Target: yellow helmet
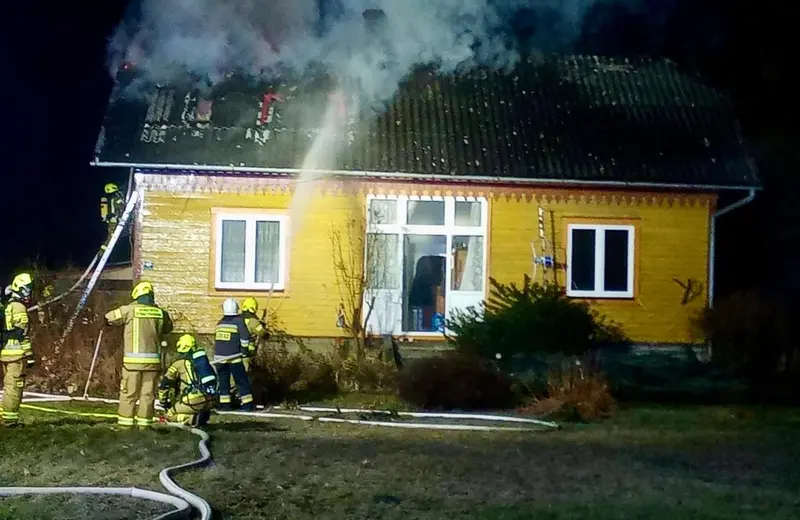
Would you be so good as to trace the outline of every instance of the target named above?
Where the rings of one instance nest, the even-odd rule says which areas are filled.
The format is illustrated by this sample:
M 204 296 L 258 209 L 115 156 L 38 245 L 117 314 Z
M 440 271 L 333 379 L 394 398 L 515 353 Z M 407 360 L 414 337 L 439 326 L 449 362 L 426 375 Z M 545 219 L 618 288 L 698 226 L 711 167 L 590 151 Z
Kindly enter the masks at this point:
M 11 292 L 19 295 L 19 296 L 27 298 L 31 294 L 33 281 L 31 275 L 28 273 L 21 273 L 14 278 L 11 285 Z
M 258 304 L 257 300 L 253 297 L 248 297 L 242 302 L 241 307 L 241 312 L 249 312 L 255 314 L 258 310 Z
M 177 352 L 183 354 L 191 352 L 196 349 L 196 340 L 193 335 L 187 334 L 183 334 L 178 340 L 176 345 L 177 347 Z
M 109 183 L 104 186 L 104 190 L 106 194 L 112 194 L 118 192 L 119 190 L 118 186 L 114 183 Z
M 153 288 L 151 282 L 143 281 L 136 284 L 131 293 L 132 300 L 135 300 L 142 296 L 154 293 Z

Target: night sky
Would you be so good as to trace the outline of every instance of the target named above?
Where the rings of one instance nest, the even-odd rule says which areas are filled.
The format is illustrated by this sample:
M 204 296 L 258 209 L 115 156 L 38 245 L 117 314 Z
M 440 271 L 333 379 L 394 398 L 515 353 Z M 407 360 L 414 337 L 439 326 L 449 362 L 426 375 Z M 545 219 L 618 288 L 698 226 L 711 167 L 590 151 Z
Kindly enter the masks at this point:
M 14 2 L 12 7 L 4 6 L 3 29 L 0 33 L 0 58 L 3 64 L 3 153 L 3 235 L 0 259 L 0 277 L 5 281 L 12 273 L 35 262 L 42 266 L 87 265 L 104 238 L 104 227 L 99 220 L 98 205 L 104 183 L 111 181 L 126 185 L 128 172 L 88 167 L 111 85 L 105 66 L 105 41 L 124 12 L 124 0 L 107 0 L 103 2 Z M 753 205 L 722 218 L 719 251 L 719 293 L 741 288 L 760 288 L 780 294 L 788 294 L 789 284 L 800 291 L 800 253 L 791 252 L 800 232 L 795 224 L 800 210 L 800 137 L 794 55 L 789 50 L 797 46 L 792 2 L 747 2 L 738 0 L 619 0 L 600 4 L 585 20 L 582 34 L 571 50 L 604 54 L 645 54 L 666 56 L 701 73 L 733 94 L 743 128 L 766 188 Z M 514 28 L 518 37 L 542 47 L 542 40 L 555 41 L 540 29 L 548 22 L 534 12 L 522 12 L 515 16 Z

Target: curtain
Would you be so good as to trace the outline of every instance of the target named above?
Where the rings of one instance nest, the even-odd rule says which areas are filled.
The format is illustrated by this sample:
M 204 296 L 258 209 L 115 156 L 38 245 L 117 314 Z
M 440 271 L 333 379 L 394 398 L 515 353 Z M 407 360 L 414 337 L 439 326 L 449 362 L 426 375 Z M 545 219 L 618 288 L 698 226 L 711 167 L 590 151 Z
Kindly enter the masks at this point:
M 470 236 L 467 241 L 467 253 L 464 268 L 458 289 L 462 291 L 481 291 L 483 287 L 483 237 L 477 236 Z M 467 219 L 468 225 L 480 225 L 481 215 L 481 203 L 470 203 L 469 215 Z
M 255 283 L 275 283 L 279 281 L 280 245 L 280 223 L 272 221 L 258 221 L 256 224 L 255 279 Z
M 243 283 L 245 280 L 245 270 L 246 222 L 242 220 L 223 220 L 222 225 L 222 235 L 221 240 L 222 244 L 220 273 L 221 271 L 221 282 L 232 283 Z

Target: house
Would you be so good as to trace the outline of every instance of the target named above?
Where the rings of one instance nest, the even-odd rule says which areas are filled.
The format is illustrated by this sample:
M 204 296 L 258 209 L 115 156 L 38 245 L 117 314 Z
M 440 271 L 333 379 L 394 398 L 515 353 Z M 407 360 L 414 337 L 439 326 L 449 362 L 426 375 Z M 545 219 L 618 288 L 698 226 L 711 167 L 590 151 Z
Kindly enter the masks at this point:
M 690 318 L 708 303 L 712 286 L 715 217 L 752 199 L 761 184 L 746 151 L 728 97 L 670 61 L 646 58 L 622 59 L 588 56 L 545 56 L 526 59 L 510 72 L 477 71 L 444 77 L 423 68 L 410 75 L 386 109 L 374 111 L 346 89 L 325 77 L 291 78 L 256 85 L 233 78 L 206 92 L 168 85 L 154 86 L 145 100 L 112 96 L 97 148 L 95 166 L 130 168 L 142 200 L 137 212 L 133 258 L 135 275 L 154 282 L 160 302 L 173 312 L 179 329 L 210 333 L 224 298 L 255 295 L 275 309 L 289 333 L 312 339 L 340 337 L 336 316 L 342 299 L 333 260 L 332 232 L 347 235 L 355 256 L 379 273 L 371 279 L 369 330 L 415 340 L 440 340 L 440 318 L 485 299 L 489 276 L 503 282 L 520 282 L 526 274 L 565 285 L 569 297 L 591 301 L 603 314 L 621 323 L 629 337 L 641 345 L 697 343 Z M 740 198 L 733 206 L 720 207 L 717 198 L 730 192 Z M 133 80 L 120 76 L 119 86 Z M 364 243 L 374 251 L 364 256 Z

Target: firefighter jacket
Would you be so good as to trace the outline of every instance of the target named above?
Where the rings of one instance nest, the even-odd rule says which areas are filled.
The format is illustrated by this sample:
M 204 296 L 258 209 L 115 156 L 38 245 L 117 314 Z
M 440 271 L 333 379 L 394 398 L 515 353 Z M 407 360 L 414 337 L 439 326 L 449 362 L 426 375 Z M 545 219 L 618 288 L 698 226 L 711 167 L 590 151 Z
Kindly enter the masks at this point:
M 108 197 L 102 197 L 100 206 L 101 218 L 104 223 L 111 224 L 117 224 L 125 205 L 125 200 L 121 193 L 116 193 Z
M 135 302 L 108 312 L 105 316 L 107 323 L 113 326 L 124 325 L 124 351 L 123 364 L 126 369 L 131 370 L 149 371 L 161 369 L 161 342 L 163 335 L 172 331 L 172 323 L 170 317 L 165 311 L 154 305 L 148 305 Z
M 11 300 L 4 309 L 4 343 L 0 352 L 0 361 L 5 362 L 11 362 L 18 361 L 22 358 L 32 356 L 29 323 L 29 319 L 26 306 L 18 300 Z
M 232 359 L 241 358 L 244 353 L 249 351 L 251 340 L 251 336 L 242 316 L 239 315 L 235 316 L 226 316 L 221 319 L 216 326 L 215 331 L 215 339 L 214 350 L 215 358 L 228 358 Z
M 171 364 L 159 385 L 158 398 L 161 403 L 196 405 L 204 405 L 209 398 L 215 397 L 217 392 L 216 381 L 216 376 L 207 358 L 205 351 L 199 350 L 178 359 Z
M 249 332 L 251 337 L 251 340 L 247 350 L 244 354 L 245 357 L 254 357 L 261 342 L 266 340 L 269 336 L 268 331 L 264 322 L 258 319 L 256 315 L 250 312 L 243 312 L 242 317 Z

